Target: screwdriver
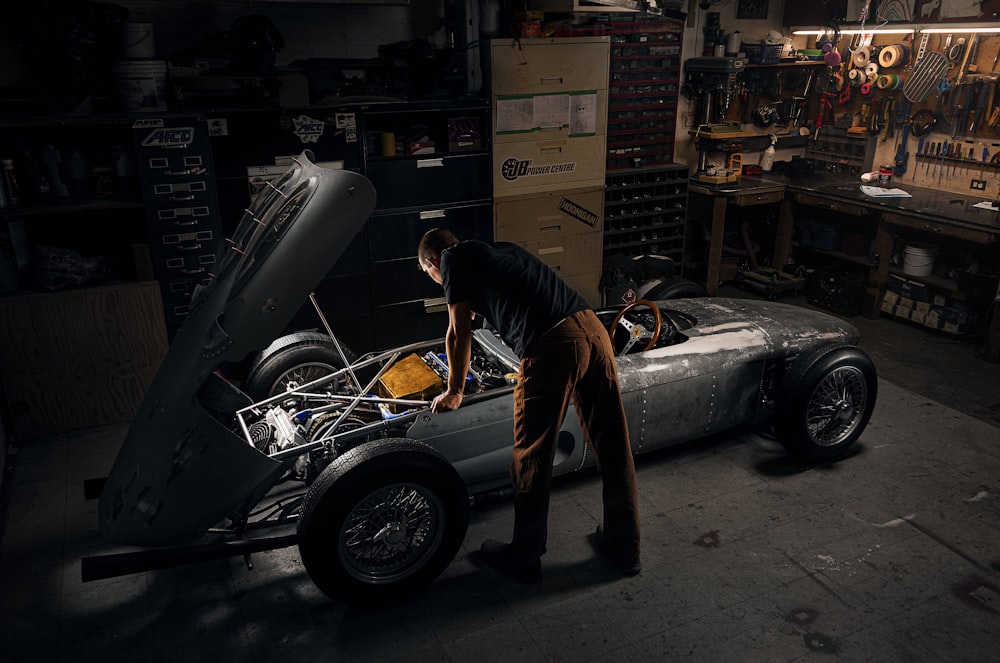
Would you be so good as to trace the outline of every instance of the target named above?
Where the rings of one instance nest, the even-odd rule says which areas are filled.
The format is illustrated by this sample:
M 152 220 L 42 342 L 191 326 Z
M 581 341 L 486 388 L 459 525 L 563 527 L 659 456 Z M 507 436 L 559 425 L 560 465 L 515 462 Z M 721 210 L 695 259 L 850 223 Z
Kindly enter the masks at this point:
M 945 155 L 947 154 L 948 146 L 948 140 L 942 140 L 939 146 L 940 150 L 939 153 L 940 159 L 935 162 L 935 172 L 938 176 L 938 182 L 942 181 L 941 180 Z
M 918 156 L 922 156 L 925 144 L 925 137 L 921 136 L 918 143 L 916 154 Z M 911 179 L 915 180 L 916 172 L 917 168 L 916 157 L 915 161 Z
M 981 159 L 982 164 L 980 174 L 980 181 L 983 178 L 986 164 L 988 160 L 989 154 L 989 150 L 988 146 L 984 142 L 982 150 Z M 1000 51 L 997 52 L 1000 54 Z

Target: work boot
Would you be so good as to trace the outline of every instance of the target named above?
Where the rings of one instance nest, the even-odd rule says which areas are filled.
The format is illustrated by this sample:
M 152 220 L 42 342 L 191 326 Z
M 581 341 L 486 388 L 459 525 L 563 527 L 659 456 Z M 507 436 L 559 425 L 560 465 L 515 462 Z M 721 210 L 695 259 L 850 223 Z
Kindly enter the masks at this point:
M 541 564 L 539 559 L 527 562 L 514 559 L 510 545 L 488 538 L 481 546 L 480 550 L 473 554 L 473 561 L 482 563 L 503 574 L 529 584 L 535 584 L 541 581 Z
M 592 545 L 597 552 L 613 563 L 616 568 L 625 576 L 634 576 L 641 572 L 641 563 L 637 553 L 624 553 L 620 552 L 614 548 L 604 535 L 602 526 L 599 524 L 594 534 L 590 536 Z

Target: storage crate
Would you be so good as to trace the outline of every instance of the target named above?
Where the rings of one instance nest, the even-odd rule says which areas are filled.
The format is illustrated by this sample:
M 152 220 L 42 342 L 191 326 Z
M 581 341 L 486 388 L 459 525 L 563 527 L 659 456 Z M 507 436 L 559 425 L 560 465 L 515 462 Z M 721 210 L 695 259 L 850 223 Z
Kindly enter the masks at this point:
M 746 53 L 750 63 L 757 64 L 774 64 L 779 62 L 784 48 L 784 43 L 774 44 L 747 43 L 745 42 L 741 44 L 741 50 Z
M 864 278 L 830 267 L 816 268 L 807 273 L 806 284 L 806 296 L 809 303 L 832 311 L 845 316 L 858 316 L 862 311 L 867 284 Z

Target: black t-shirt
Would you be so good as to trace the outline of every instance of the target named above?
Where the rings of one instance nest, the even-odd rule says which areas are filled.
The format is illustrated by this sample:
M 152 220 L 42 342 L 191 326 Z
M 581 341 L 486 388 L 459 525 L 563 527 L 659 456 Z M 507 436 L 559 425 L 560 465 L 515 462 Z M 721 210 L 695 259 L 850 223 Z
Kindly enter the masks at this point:
M 447 304 L 453 304 L 468 301 L 472 311 L 484 317 L 518 356 L 522 357 L 531 343 L 566 317 L 590 307 L 578 292 L 563 282 L 561 278 L 543 262 L 518 245 L 506 242 L 488 243 L 470 239 L 446 250 L 441 255 L 440 267 Z

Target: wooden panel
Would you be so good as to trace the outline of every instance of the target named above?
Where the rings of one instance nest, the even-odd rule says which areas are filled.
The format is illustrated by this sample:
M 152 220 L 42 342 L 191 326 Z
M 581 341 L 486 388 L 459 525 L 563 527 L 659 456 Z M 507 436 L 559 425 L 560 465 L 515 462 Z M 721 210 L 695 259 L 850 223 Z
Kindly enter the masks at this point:
M 57 292 L 20 295 L 0 299 L 0 363 L 5 387 L 12 411 L 15 434 L 25 440 L 68 431 L 130 421 L 137 410 L 166 352 L 167 342 L 159 286 L 156 282 L 141 282 Z

